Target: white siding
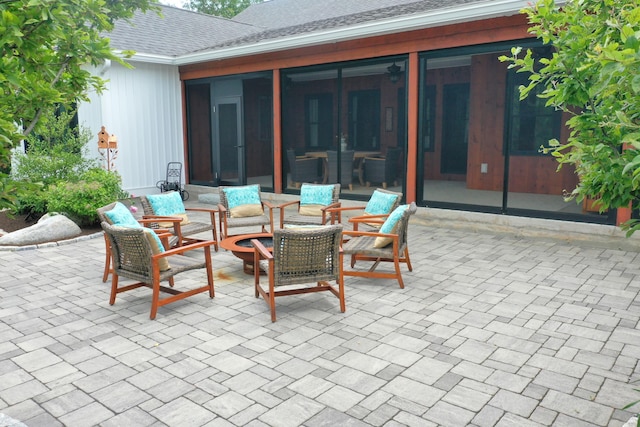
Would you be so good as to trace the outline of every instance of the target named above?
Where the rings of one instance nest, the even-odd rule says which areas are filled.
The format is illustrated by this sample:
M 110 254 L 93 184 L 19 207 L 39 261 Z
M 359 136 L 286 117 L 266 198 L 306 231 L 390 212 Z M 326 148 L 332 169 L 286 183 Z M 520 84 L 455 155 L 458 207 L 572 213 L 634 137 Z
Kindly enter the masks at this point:
M 102 77 L 108 80 L 106 90 L 100 95 L 92 94 L 90 103 L 85 103 L 80 106 L 79 115 L 80 122 L 94 133 L 96 139 L 90 145 L 92 155 L 98 157 L 97 142 L 97 134 L 103 125 L 110 134 L 115 134 L 118 139 L 118 153 L 115 162 L 115 167 L 122 177 L 124 189 L 136 194 L 144 194 L 158 191 L 155 185 L 157 181 L 165 179 L 167 163 L 173 161 L 184 162 L 181 106 L 181 86 L 177 66 L 142 63 L 132 63 L 135 69 L 128 69 L 116 63 L 104 68 Z

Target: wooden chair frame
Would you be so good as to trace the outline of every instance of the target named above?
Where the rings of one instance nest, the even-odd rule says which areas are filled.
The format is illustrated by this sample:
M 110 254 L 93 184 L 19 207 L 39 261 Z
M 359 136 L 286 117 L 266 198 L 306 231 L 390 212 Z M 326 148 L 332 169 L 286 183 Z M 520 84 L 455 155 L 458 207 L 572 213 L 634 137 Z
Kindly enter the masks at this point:
M 220 238 L 224 239 L 230 236 L 228 232 L 229 228 L 260 226 L 263 233 L 267 232 L 266 227 L 268 224 L 270 233 L 273 233 L 273 212 L 274 206 L 270 203 L 268 201 L 262 200 L 262 194 L 259 186 L 258 189 L 263 210 L 265 214 L 260 216 L 239 218 L 232 218 L 230 208 L 229 210 L 224 190 L 225 187 L 219 187 L 220 202 L 218 206 L 219 218 Z
M 334 186 L 332 197 L 332 203 L 321 209 L 323 215 L 319 216 L 302 215 L 299 213 L 300 209 L 300 199 L 284 203 L 279 205 L 280 213 L 280 228 L 283 228 L 285 224 L 304 225 L 323 225 L 327 224 L 331 217 L 329 211 L 332 209 L 340 207 L 339 197 L 341 185 L 338 182 L 333 184 L 325 184 Z M 296 206 L 296 213 L 290 213 L 288 217 L 286 209 L 291 207 Z M 307 185 L 326 185 L 324 184 L 318 184 L 304 183 Z
M 262 296 L 270 308 L 272 322 L 276 321 L 275 297 L 329 291 L 340 300 L 340 312 L 345 312 L 346 307 L 344 293 L 343 252 L 340 247 L 342 232 L 342 225 L 335 225 L 315 229 L 305 230 L 283 229 L 274 231 L 274 239 L 275 255 L 258 240 L 254 239 L 252 243 L 255 249 L 254 256 L 254 274 L 255 298 Z M 265 267 L 269 279 L 268 289 L 263 288 L 260 283 L 261 270 L 259 266 Z M 296 257 L 286 257 L 287 245 L 294 245 Z M 316 281 L 316 286 L 294 287 L 289 286 L 312 283 Z M 336 279 L 337 289 L 328 282 Z M 284 290 L 275 290 L 279 286 L 288 286 Z M 321 269 L 316 267 L 322 265 Z
M 205 239 L 195 238 L 190 236 L 208 231 L 212 232 L 214 250 L 218 252 L 218 240 L 216 228 L 216 221 L 215 214 L 219 211 L 214 208 L 205 208 L 185 207 L 185 212 L 204 212 L 210 215 L 210 223 L 191 221 L 187 224 L 181 224 L 182 219 L 178 217 L 164 216 L 156 215 L 151 204 L 146 196 L 141 196 L 141 202 L 144 213 L 143 219 L 156 219 L 155 223 L 159 222 L 172 222 L 173 224 L 169 229 L 175 237 L 171 242 L 171 246 L 182 246 L 203 241 L 211 241 Z M 151 221 L 152 227 L 157 228 L 158 226 L 153 227 L 154 222 Z M 172 192 L 166 192 L 160 194 L 167 194 Z
M 117 294 L 143 287 L 152 289 L 152 302 L 150 314 L 150 319 L 155 319 L 158 308 L 176 301 L 201 293 L 208 292 L 211 299 L 215 297 L 213 272 L 210 247 L 215 243 L 211 241 L 203 241 L 166 250 L 162 253 L 154 254 L 143 229 L 113 226 L 103 221 L 102 226 L 112 248 L 114 266 L 112 276 L 109 304 L 114 306 Z M 201 268 L 205 268 L 207 276 L 207 285 L 185 291 L 174 290 L 174 276 L 180 273 Z M 196 249 L 203 249 L 204 258 L 202 262 L 187 256 L 174 257 Z M 171 268 L 166 271 L 160 271 L 159 260 L 170 257 Z M 120 276 L 140 281 L 123 286 L 119 286 L 119 280 Z M 160 299 L 160 292 L 168 293 L 172 296 Z M 161 281 L 168 281 L 171 287 L 161 286 Z M 132 259 L 140 261 L 137 265 Z
M 405 288 L 399 264 L 406 264 L 409 271 L 413 271 L 408 248 L 407 239 L 408 224 L 409 218 L 416 210 L 416 204 L 412 202 L 399 221 L 396 233 L 382 233 L 378 231 L 363 231 L 357 230 L 359 224 L 376 222 L 382 225 L 389 214 L 354 217 L 349 220 L 354 223 L 354 231 L 344 231 L 343 236 L 351 238 L 343 243 L 343 250 L 346 255 L 351 255 L 350 266 L 354 267 L 357 261 L 369 261 L 373 263 L 367 271 L 349 270 L 344 271 L 344 276 L 397 279 L 400 288 Z M 393 240 L 390 244 L 382 248 L 374 248 L 373 243 L 377 237 L 385 237 Z M 375 270 L 383 262 L 393 262 L 394 272 L 384 272 Z
M 151 216 L 136 219 L 140 225 L 154 230 L 158 235 L 168 239 L 170 239 L 173 235 L 168 229 L 158 228 L 153 228 L 152 226 L 157 225 L 158 218 L 162 218 L 162 222 L 181 222 L 182 218 L 172 217 L 155 217 Z M 112 263 L 112 254 L 111 245 L 106 234 L 103 234 L 105 245 L 105 261 L 102 281 L 107 282 L 109 274 L 113 271 L 111 267 Z M 107 217 L 106 212 L 112 210 L 117 202 L 113 202 L 108 205 L 98 208 L 97 212 L 100 222 L 105 222 L 111 225 L 111 220 Z

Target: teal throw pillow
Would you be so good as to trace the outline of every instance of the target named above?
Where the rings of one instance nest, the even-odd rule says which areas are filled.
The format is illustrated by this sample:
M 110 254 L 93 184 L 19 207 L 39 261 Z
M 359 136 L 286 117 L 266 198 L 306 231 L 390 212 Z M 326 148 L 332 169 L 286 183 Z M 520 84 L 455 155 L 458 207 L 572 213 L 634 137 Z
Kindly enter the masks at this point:
M 392 233 L 398 222 L 402 216 L 409 205 L 401 205 L 396 208 L 387 218 L 383 225 L 381 226 L 380 231 L 382 233 Z
M 365 208 L 365 213 L 371 215 L 375 215 L 388 214 L 393 206 L 396 202 L 398 198 L 397 194 L 392 194 L 379 191 L 375 190 Z
M 229 209 L 244 205 L 254 205 L 256 204 L 261 205 L 261 201 L 259 191 L 259 185 L 250 185 L 246 186 L 223 188 Z
M 155 195 L 148 195 L 147 198 L 152 207 L 154 214 L 161 216 L 169 216 L 186 213 L 182 199 L 179 192 L 171 192 Z
M 300 198 L 300 205 L 319 205 L 326 206 L 332 203 L 333 199 L 334 185 L 305 185 L 304 183 L 301 187 Z
M 386 220 L 380 228 L 380 233 L 391 234 L 395 234 L 398 223 L 409 206 L 410 205 L 401 205 L 396 208 L 387 218 Z M 374 244 L 374 248 L 382 248 L 388 245 L 393 242 L 393 238 L 383 237 L 376 237 Z
M 140 228 L 141 226 L 126 206 L 120 202 L 117 202 L 112 210 L 105 212 L 105 214 L 110 221 L 114 225 L 125 227 Z

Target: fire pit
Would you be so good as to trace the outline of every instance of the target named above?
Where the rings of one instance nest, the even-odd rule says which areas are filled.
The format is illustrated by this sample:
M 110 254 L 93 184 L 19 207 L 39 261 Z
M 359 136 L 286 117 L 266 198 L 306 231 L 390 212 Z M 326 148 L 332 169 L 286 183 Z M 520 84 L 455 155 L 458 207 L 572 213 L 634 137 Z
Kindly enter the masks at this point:
M 270 248 L 273 246 L 273 239 L 271 233 L 255 233 L 253 234 L 246 234 L 227 237 L 220 242 L 220 246 L 224 249 L 231 251 L 234 255 L 243 261 L 243 271 L 247 274 L 254 275 L 254 267 L 253 263 L 254 257 L 254 248 L 250 241 L 253 239 L 258 239 L 265 247 Z

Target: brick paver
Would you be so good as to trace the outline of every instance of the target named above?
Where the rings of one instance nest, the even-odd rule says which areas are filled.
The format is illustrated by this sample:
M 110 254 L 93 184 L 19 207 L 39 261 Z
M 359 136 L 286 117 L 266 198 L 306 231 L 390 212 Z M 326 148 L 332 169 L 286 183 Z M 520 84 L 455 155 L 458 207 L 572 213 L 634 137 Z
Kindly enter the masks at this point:
M 340 314 L 337 300 L 327 293 L 285 297 L 276 300 L 278 321 L 272 324 L 265 301 L 254 297 L 253 278 L 243 273 L 240 260 L 222 250 L 213 254 L 216 296 L 212 301 L 204 294 L 160 308 L 155 321 L 149 320 L 150 294 L 146 288 L 119 295 L 114 306 L 108 304 L 109 285 L 101 282 L 104 254 L 103 238 L 81 239 L 75 243 L 16 251 L 0 251 L 0 425 L 10 419 L 29 425 L 83 425 L 200 426 L 209 425 L 300 426 L 346 425 L 361 426 L 622 426 L 633 414 L 620 408 L 640 397 L 635 389 L 640 378 L 640 292 L 639 252 L 600 244 L 440 227 L 425 224 L 417 214 L 410 227 L 410 247 L 414 272 L 403 271 L 406 287 L 401 290 L 393 280 L 346 278 L 347 312 Z M 192 272 L 177 278 L 176 287 L 202 282 L 204 272 Z

